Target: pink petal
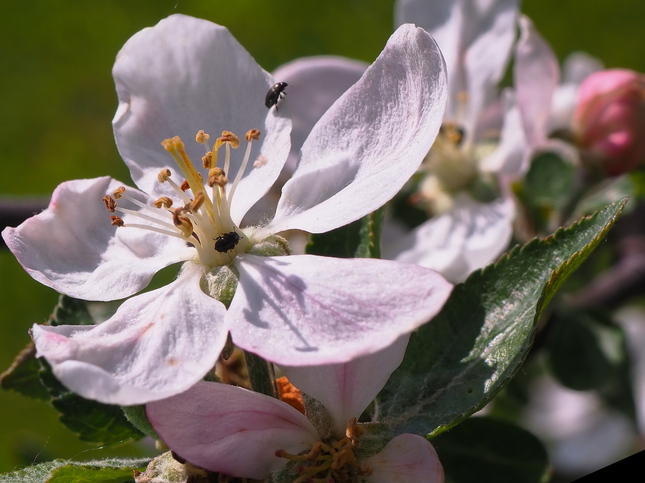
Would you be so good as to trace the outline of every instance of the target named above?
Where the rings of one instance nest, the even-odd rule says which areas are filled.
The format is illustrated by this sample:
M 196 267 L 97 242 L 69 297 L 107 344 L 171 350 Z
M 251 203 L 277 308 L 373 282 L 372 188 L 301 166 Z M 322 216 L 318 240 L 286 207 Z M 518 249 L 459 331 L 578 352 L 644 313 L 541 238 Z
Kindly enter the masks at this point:
M 333 430 L 337 436 L 344 437 L 348 422 L 352 418 L 358 418 L 383 387 L 392 373 L 400 364 L 403 359 L 409 336 L 405 334 L 388 347 L 376 353 L 363 356 L 343 364 L 298 367 L 294 366 L 279 366 L 291 383 L 301 391 L 321 402 L 329 412 L 332 417 L 334 424 Z
M 513 199 L 500 199 L 491 203 L 479 203 L 466 194 L 458 194 L 455 199 L 455 204 L 452 210 L 442 215 L 433 218 L 416 228 L 408 235 L 403 237 L 398 241 L 384 247 L 383 256 L 403 262 L 418 264 L 436 270 L 453 282 L 463 281 L 471 272 L 492 262 L 506 249 L 512 234 L 512 222 L 515 212 Z
M 240 272 L 240 281 L 228 312 L 233 340 L 236 344 L 273 362 L 292 366 L 342 363 L 360 356 L 376 352 L 390 345 L 397 339 L 430 320 L 441 308 L 452 288 L 438 273 L 421 267 L 377 259 L 340 259 L 307 255 L 298 255 L 279 257 L 264 257 L 241 255 L 236 264 Z
M 517 101 L 526 135 L 529 144 L 534 147 L 538 146 L 546 142 L 547 135 L 546 131 L 548 123 L 554 92 L 559 81 L 559 68 L 557 58 L 549 45 L 534 27 L 532 23 L 525 15 L 520 18 L 521 36 L 516 47 L 514 72 Z
M 200 382 L 184 393 L 168 399 L 147 404 L 147 414 L 155 429 L 167 446 L 187 461 L 210 470 L 241 478 L 261 479 L 282 466 L 288 461 L 275 455 L 276 450 L 281 449 L 293 454 L 309 449 L 319 438 L 315 429 L 305 416 L 282 401 L 237 387 L 216 383 Z
M 367 67 L 365 63 L 340 57 L 326 56 L 317 56 L 297 59 L 278 68 L 273 74 L 276 80 L 289 82 L 288 100 L 293 122 L 291 153 L 285 167 L 291 174 L 295 169 L 300 149 L 313 127 L 320 118 L 339 97 L 360 79 Z
M 196 133 L 202 129 L 211 135 L 211 145 L 224 129 L 232 132 L 242 139 L 249 129 L 259 129 L 262 137 L 254 146 L 244 180 L 238 187 L 231 208 L 233 221 L 239 222 L 250 207 L 266 193 L 277 178 L 287 158 L 290 147 L 290 121 L 286 102 L 278 110 L 266 108 L 264 102 L 267 91 L 274 81 L 233 37 L 226 28 L 207 21 L 182 15 L 172 15 L 151 28 L 144 29 L 128 40 L 119 53 L 113 70 L 119 99 L 119 107 L 113 122 L 117 144 L 135 182 L 146 193 L 161 195 L 163 187 L 156 180 L 159 169 L 168 167 L 174 172 L 178 171 L 172 159 L 159 144 L 166 138 L 181 136 L 188 154 L 206 179 L 206 172 L 201 167 L 205 148 L 194 141 Z M 242 160 L 244 148 L 233 152 L 229 179 L 233 180 Z M 262 154 L 267 162 L 259 169 L 253 169 L 253 161 Z
M 199 269 L 194 268 L 194 273 L 184 273 L 178 280 L 163 288 L 136 296 L 124 302 L 111 318 L 97 326 L 33 326 L 32 331 L 38 357 L 45 357 L 52 367 L 55 375 L 69 389 L 88 399 L 94 399 L 108 404 L 133 405 L 164 398 L 180 393 L 201 379 L 213 367 L 226 340 L 228 329 L 224 326 L 225 308 L 221 303 L 204 294 L 199 287 Z
M 2 233 L 7 245 L 27 272 L 39 282 L 69 296 L 89 300 L 107 301 L 119 299 L 133 294 L 144 288 L 158 270 L 185 258 L 186 247 L 183 241 L 148 231 L 111 226 L 109 215 L 102 198 L 124 184 L 107 177 L 93 179 L 68 181 L 58 186 L 47 209 L 41 213 L 27 220 L 16 228 L 6 228 Z M 145 195 L 136 190 L 128 189 L 131 194 L 145 201 Z
M 390 200 L 417 169 L 430 148 L 441 124 L 446 101 L 444 64 L 440 52 L 432 38 L 423 30 L 410 25 L 401 27 L 392 35 L 382 53 L 366 71 L 360 81 L 353 86 L 331 107 L 314 127 L 302 148 L 300 161 L 293 177 L 285 184 L 274 220 L 262 231 L 269 234 L 295 228 L 314 233 L 321 233 L 342 226 L 375 210 Z
M 371 457 L 362 459 L 361 463 L 371 468 L 374 472 L 366 478 L 369 483 L 444 483 L 444 472 L 436 452 L 430 442 L 420 436 L 406 433 L 398 436 L 391 440 L 381 452 Z

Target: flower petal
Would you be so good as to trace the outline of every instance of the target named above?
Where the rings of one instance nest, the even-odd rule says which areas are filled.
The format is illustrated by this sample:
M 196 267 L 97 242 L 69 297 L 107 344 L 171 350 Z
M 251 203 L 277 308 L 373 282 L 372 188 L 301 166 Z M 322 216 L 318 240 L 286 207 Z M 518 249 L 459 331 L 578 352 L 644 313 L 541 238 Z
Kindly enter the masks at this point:
M 302 148 L 300 161 L 294 176 L 285 184 L 275 218 L 265 230 L 270 233 L 296 228 L 315 233 L 325 232 L 344 225 L 374 211 L 392 198 L 416 170 L 432 145 L 441 123 L 446 100 L 444 67 L 440 52 L 432 38 L 423 30 L 410 25 L 406 25 L 399 28 L 392 36 L 381 54 L 367 70 L 359 82 L 354 85 L 331 107 L 314 127 Z
M 463 281 L 472 271 L 482 267 L 495 260 L 508 245 L 512 232 L 512 222 L 515 211 L 513 201 L 509 199 L 500 199 L 491 203 L 479 203 L 466 194 L 456 195 L 454 207 L 450 212 L 430 219 L 396 242 L 385 246 L 383 250 L 384 257 L 407 263 L 414 263 L 436 270 L 453 282 Z
M 109 404 L 134 405 L 168 397 L 180 393 L 202 378 L 214 365 L 227 338 L 227 328 L 222 326 L 225 319 L 225 306 L 203 293 L 199 287 L 200 269 L 192 266 L 174 282 L 166 287 L 136 296 L 123 303 L 114 316 L 97 326 L 33 326 L 32 331 L 38 357 L 45 357 L 52 367 L 55 375 L 66 387 L 84 397 Z
M 160 168 L 173 167 L 172 159 L 159 144 L 166 138 L 180 136 L 185 143 L 188 155 L 201 166 L 205 148 L 193 141 L 201 128 L 212 136 L 211 143 L 224 130 L 230 131 L 242 138 L 249 129 L 259 129 L 262 134 L 259 142 L 255 142 L 244 180 L 238 187 L 231 209 L 233 220 L 238 223 L 246 211 L 267 192 L 278 176 L 288 156 L 290 145 L 290 121 L 287 116 L 288 109 L 266 109 L 264 102 L 267 91 L 274 81 L 270 74 L 261 69 L 250 55 L 233 37 L 227 29 L 207 21 L 182 15 L 172 15 L 151 28 L 144 29 L 129 39 L 119 53 L 113 71 L 119 99 L 119 107 L 113 122 L 117 144 L 134 180 L 143 191 L 160 195 L 162 187 L 156 180 Z M 233 180 L 242 160 L 242 149 L 232 156 L 228 179 Z M 253 169 L 253 162 L 261 154 L 267 162 L 259 169 Z
M 525 16 L 521 16 L 520 21 L 521 36 L 516 46 L 514 70 L 516 97 L 528 143 L 534 148 L 546 142 L 547 134 L 546 130 L 551 108 L 553 95 L 559 80 L 559 67 L 557 59 L 551 48 L 534 27 L 531 21 Z
M 391 440 L 381 452 L 371 457 L 362 459 L 361 463 L 371 468 L 374 472 L 366 478 L 369 483 L 443 483 L 445 478 L 443 469 L 436 452 L 431 443 L 421 436 L 407 433 L 398 436 Z
M 288 82 L 290 86 L 289 95 L 289 104 L 292 115 L 293 128 L 291 135 L 291 152 L 285 168 L 290 174 L 295 170 L 300 149 L 313 127 L 320 118 L 339 97 L 360 79 L 367 67 L 366 63 L 341 57 L 327 56 L 316 56 L 297 59 L 278 68 L 273 74 L 276 79 Z
M 463 0 L 398 0 L 396 4 L 396 23 L 412 22 L 426 29 L 435 39 L 445 58 L 448 73 L 449 91 L 447 118 L 461 123 L 467 134 L 474 131 L 475 124 L 480 114 L 495 93 L 495 89 L 506 69 L 515 37 L 516 25 L 519 9 L 517 0 L 485 0 L 481 1 Z M 464 94 L 468 95 L 466 108 L 464 110 Z
M 135 229 L 118 229 L 110 224 L 110 217 L 101 198 L 123 184 L 108 177 L 69 181 L 58 186 L 54 192 L 49 207 L 44 211 L 26 221 L 16 228 L 6 228 L 2 234 L 8 246 L 26 271 L 39 282 L 69 296 L 87 300 L 107 301 L 123 298 L 137 292 L 146 286 L 154 274 L 160 269 L 185 258 L 187 249 L 183 242 L 157 233 Z M 132 190 L 133 195 L 143 200 L 144 194 Z
M 286 460 L 276 456 L 275 451 L 281 449 L 296 455 L 319 439 L 317 432 L 305 416 L 280 400 L 233 386 L 201 381 L 184 393 L 168 399 L 147 404 L 147 414 L 153 426 L 166 445 L 187 461 L 207 469 L 235 477 L 261 479 L 285 464 Z
M 447 298 L 452 287 L 437 273 L 421 267 L 374 259 L 340 259 L 307 255 L 298 255 L 279 257 L 263 257 L 244 255 L 238 257 L 237 266 L 240 272 L 240 282 L 228 312 L 233 340 L 237 345 L 276 363 L 293 366 L 343 363 L 360 356 L 376 352 L 390 345 L 402 335 L 408 333 L 431 319 L 440 309 Z
M 349 420 L 354 417 L 358 419 L 360 415 L 383 387 L 392 373 L 402 362 L 410 335 L 403 335 L 390 346 L 376 353 L 363 356 L 343 364 L 300 367 L 292 366 L 280 366 L 285 375 L 293 385 L 303 392 L 321 402 L 329 412 L 334 422 L 334 430 L 338 436 L 343 437 Z

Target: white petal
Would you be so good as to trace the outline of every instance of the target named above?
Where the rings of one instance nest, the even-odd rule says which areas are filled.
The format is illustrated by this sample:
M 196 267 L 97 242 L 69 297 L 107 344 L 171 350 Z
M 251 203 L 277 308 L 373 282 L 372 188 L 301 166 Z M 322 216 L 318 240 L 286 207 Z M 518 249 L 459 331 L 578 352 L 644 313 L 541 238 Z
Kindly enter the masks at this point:
M 399 0 L 396 4 L 396 23 L 412 22 L 424 28 L 434 37 L 446 60 L 449 86 L 448 119 L 461 123 L 467 134 L 474 131 L 474 125 L 482 111 L 495 93 L 495 88 L 506 70 L 515 36 L 518 11 L 518 0 Z M 464 93 L 467 105 L 464 110 Z
M 313 127 L 320 118 L 339 97 L 360 79 L 367 67 L 366 63 L 341 57 L 325 56 L 316 56 L 297 59 L 278 68 L 273 74 L 276 80 L 289 82 L 288 102 L 292 115 L 293 127 L 291 137 L 291 152 L 285 168 L 290 174 L 294 171 L 300 149 Z
M 291 383 L 301 391 L 313 397 L 323 404 L 332 417 L 336 434 L 343 437 L 349 421 L 353 417 L 358 418 L 365 409 L 383 387 L 392 373 L 402 362 L 410 335 L 404 335 L 398 339 L 390 346 L 376 353 L 361 357 L 343 364 L 311 366 L 304 367 L 288 366 L 279 366 Z
M 394 33 L 381 54 L 367 70 L 359 82 L 350 88 L 325 114 L 315 126 L 303 146 L 299 165 L 293 177 L 285 184 L 276 215 L 266 231 L 273 233 L 294 228 L 316 233 L 328 231 L 353 221 L 375 210 L 391 199 L 415 171 L 433 143 L 442 120 L 446 97 L 444 67 L 440 52 L 431 37 L 421 29 L 405 24 Z
M 144 192 L 161 194 L 161 186 L 156 180 L 159 169 L 168 167 L 177 172 L 171 157 L 160 145 L 163 140 L 177 135 L 181 137 L 192 160 L 199 168 L 206 149 L 194 141 L 196 134 L 201 128 L 211 135 L 211 143 L 225 130 L 233 132 L 242 139 L 249 129 L 260 129 L 260 141 L 255 143 L 244 183 L 239 186 L 231 209 L 234 221 L 239 221 L 246 212 L 270 187 L 277 178 L 288 155 L 290 146 L 290 121 L 287 115 L 288 109 L 268 110 L 264 103 L 266 93 L 274 81 L 253 59 L 225 28 L 207 21 L 181 15 L 172 15 L 153 27 L 142 30 L 129 39 L 119 53 L 113 70 L 119 99 L 119 107 L 113 122 L 119 151 L 130 168 L 133 179 Z M 242 160 L 244 149 L 240 148 L 232 158 L 232 167 L 227 174 L 232 182 Z M 253 162 L 260 153 L 268 162 L 260 169 L 253 169 Z
M 520 19 L 521 36 L 516 47 L 514 73 L 518 104 L 528 142 L 532 146 L 538 146 L 546 141 L 546 130 L 549 117 L 553 94 L 559 81 L 559 68 L 557 59 L 551 48 L 535 29 L 530 20 L 523 15 Z
M 276 257 L 262 257 L 244 255 L 238 257 L 240 282 L 228 312 L 233 340 L 236 344 L 273 362 L 292 366 L 342 363 L 360 356 L 376 352 L 390 345 L 400 336 L 408 333 L 431 319 L 440 309 L 447 298 L 452 287 L 438 273 L 417 266 L 372 259 L 340 259 L 307 255 Z
M 280 400 L 233 386 L 207 382 L 200 382 L 186 392 L 172 398 L 147 404 L 147 415 L 166 445 L 187 461 L 210 470 L 241 478 L 263 479 L 270 472 L 283 466 L 288 460 L 275 456 L 275 451 L 281 449 L 293 454 L 309 449 L 319 438 L 314 428 L 305 416 Z
M 16 228 L 6 228 L 2 234 L 8 246 L 26 271 L 39 282 L 69 296 L 89 300 L 108 301 L 126 297 L 144 288 L 156 272 L 162 268 L 186 258 L 186 247 L 183 241 L 140 229 L 118 228 L 112 225 L 102 198 L 124 184 L 107 177 L 87 180 L 77 180 L 61 183 L 54 192 L 49 207 L 39 214 L 27 220 Z M 129 188 L 130 193 L 143 200 L 145 195 Z
M 201 379 L 214 365 L 227 338 L 227 328 L 223 325 L 225 317 L 225 306 L 204 294 L 199 287 L 200 270 L 196 267 L 181 275 L 178 280 L 163 288 L 136 296 L 123 303 L 114 316 L 98 326 L 34 326 L 32 330 L 38 357 L 45 357 L 52 367 L 55 375 L 66 387 L 84 397 L 109 404 L 134 405 L 165 398 L 182 392 Z
M 496 174 L 503 178 L 503 183 L 507 180 L 515 180 L 522 176 L 528 169 L 530 161 L 530 154 L 522 124 L 519 110 L 515 101 L 514 94 L 511 89 L 506 89 L 503 94 L 504 110 L 503 126 L 499 143 L 495 150 L 480 161 L 479 166 L 482 171 Z
M 383 251 L 384 257 L 408 263 L 414 263 L 436 270 L 453 282 L 463 281 L 471 272 L 488 264 L 496 259 L 508 245 L 512 232 L 512 222 L 515 213 L 513 201 L 509 199 L 501 199 L 491 203 L 479 203 L 466 194 L 458 194 L 455 199 L 455 205 L 450 212 L 433 218 L 416 228 L 407 236 L 396 242 L 384 247 Z
M 361 463 L 371 468 L 374 472 L 366 479 L 370 483 L 441 483 L 445 481 L 444 472 L 436 452 L 431 443 L 421 436 L 406 433 L 398 436 L 391 440 L 381 452 L 371 457 L 362 459 Z

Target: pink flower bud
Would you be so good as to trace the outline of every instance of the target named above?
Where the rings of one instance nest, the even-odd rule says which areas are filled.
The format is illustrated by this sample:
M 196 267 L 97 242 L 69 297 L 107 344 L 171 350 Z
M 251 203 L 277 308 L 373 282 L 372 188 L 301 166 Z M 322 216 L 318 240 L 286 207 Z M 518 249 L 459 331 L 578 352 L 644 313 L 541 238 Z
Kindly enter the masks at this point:
M 580 86 L 578 101 L 574 115 L 574 124 L 577 135 L 577 140 L 583 162 L 602 171 L 605 175 L 616 176 L 635 169 L 645 161 L 645 75 L 626 69 L 612 69 L 597 72 L 587 77 Z

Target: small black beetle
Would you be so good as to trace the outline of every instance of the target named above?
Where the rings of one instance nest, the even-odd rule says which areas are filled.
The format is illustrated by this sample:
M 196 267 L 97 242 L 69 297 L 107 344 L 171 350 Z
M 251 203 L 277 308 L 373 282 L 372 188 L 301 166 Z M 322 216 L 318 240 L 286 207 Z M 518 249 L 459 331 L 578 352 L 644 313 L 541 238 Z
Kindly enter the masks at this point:
M 265 102 L 266 107 L 270 109 L 271 107 L 275 105 L 278 111 L 277 102 L 284 97 L 287 93 L 282 91 L 289 85 L 285 82 L 278 82 L 272 86 L 269 90 L 266 95 Z
M 238 243 L 240 239 L 240 236 L 237 232 L 233 231 L 232 232 L 226 233 L 216 238 L 215 246 L 215 250 L 219 252 L 224 253 L 229 251 L 235 248 Z

